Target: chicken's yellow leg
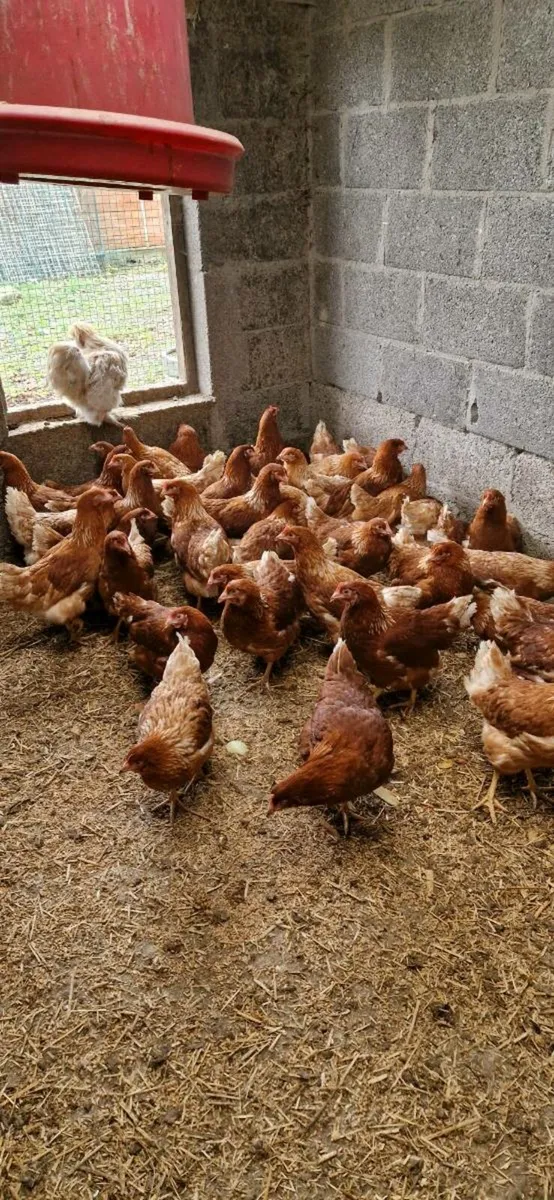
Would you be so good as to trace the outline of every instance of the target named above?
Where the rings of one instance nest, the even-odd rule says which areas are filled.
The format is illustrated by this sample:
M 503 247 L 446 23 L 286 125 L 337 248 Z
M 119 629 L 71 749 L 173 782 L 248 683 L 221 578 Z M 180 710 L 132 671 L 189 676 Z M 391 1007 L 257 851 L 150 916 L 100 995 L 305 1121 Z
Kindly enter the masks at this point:
M 482 807 L 487 807 L 489 811 L 493 825 L 497 825 L 496 808 L 501 811 L 505 811 L 503 807 L 495 798 L 498 783 L 500 776 L 496 768 L 493 771 L 493 776 L 489 788 L 484 796 L 478 801 L 473 810 L 474 811 Z
M 533 810 L 536 810 L 538 799 L 538 795 L 537 786 L 532 771 L 527 768 L 525 772 L 529 790 L 533 803 Z

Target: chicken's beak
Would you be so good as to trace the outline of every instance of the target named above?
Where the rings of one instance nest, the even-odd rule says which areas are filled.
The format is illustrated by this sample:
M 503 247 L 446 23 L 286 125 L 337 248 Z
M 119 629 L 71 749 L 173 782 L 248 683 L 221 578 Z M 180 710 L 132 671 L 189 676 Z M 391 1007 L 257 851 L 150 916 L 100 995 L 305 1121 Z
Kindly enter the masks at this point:
M 267 816 L 271 816 L 275 814 L 278 810 L 273 796 L 270 796 L 267 812 Z
M 227 588 L 225 588 L 220 594 L 218 598 L 218 604 L 222 604 L 226 603 L 229 598 L 227 594 Z
M 331 603 L 339 603 L 344 604 L 345 600 L 341 593 L 337 590 L 331 595 Z
M 126 761 L 120 769 L 119 773 L 122 774 L 132 770 L 133 769 L 131 765 L 127 762 Z

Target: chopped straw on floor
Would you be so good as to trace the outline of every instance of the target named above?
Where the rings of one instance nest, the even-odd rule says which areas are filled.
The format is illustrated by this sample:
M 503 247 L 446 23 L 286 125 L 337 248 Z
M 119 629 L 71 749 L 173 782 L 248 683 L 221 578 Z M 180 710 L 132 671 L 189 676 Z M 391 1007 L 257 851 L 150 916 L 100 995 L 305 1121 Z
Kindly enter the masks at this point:
M 74 1200 L 190 1197 L 194 1200 L 391 1200 L 413 1196 L 451 1200 L 548 1200 L 552 1186 L 552 1094 L 548 1066 L 553 1044 L 551 799 L 547 782 L 536 812 L 520 778 L 500 784 L 498 823 L 476 805 L 491 776 L 480 745 L 480 720 L 462 688 L 475 646 L 470 638 L 445 655 L 441 675 L 408 719 L 389 702 L 397 765 L 388 789 L 394 802 L 372 798 L 358 805 L 364 820 L 346 840 L 323 810 L 302 810 L 266 818 L 269 785 L 296 765 L 298 734 L 318 691 L 329 649 L 311 628 L 276 673 L 269 696 L 248 688 L 259 669 L 253 660 L 221 644 L 210 678 L 218 742 L 208 772 L 184 801 L 174 828 L 138 778 L 119 774 L 147 690 L 144 679 L 128 664 L 126 642 L 114 647 L 107 627 L 89 624 L 81 649 L 69 649 L 65 633 L 9 613 L 0 658 L 4 712 L 1 816 L 4 850 L 0 875 L 3 926 L 0 1179 L 2 1197 L 44 1197 Z M 173 566 L 162 570 L 166 598 L 182 596 Z M 225 749 L 232 740 L 247 744 L 243 758 Z

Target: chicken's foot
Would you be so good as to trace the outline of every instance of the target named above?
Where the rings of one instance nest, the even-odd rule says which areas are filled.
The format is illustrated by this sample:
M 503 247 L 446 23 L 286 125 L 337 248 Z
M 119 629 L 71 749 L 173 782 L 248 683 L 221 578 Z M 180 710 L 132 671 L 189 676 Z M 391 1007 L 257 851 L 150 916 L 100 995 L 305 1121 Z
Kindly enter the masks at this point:
M 257 678 L 242 691 L 237 698 L 239 700 L 250 691 L 261 686 L 269 694 L 270 690 L 269 683 L 269 679 L 274 663 L 267 663 L 263 676 Z
M 417 699 L 417 689 L 411 687 L 408 701 L 404 710 L 404 717 L 406 718 L 412 714 L 414 710 Z
M 349 836 L 350 833 L 351 813 L 348 803 L 341 805 L 340 809 L 342 816 L 344 836 Z
M 265 670 L 260 683 L 267 693 L 269 693 L 269 680 L 272 670 L 273 666 L 273 662 L 267 662 Z
M 494 769 L 490 786 L 484 796 L 474 806 L 472 812 L 482 807 L 487 807 L 493 824 L 497 825 L 496 809 L 505 812 L 504 808 L 496 798 L 496 792 L 498 783 L 500 776 L 498 771 Z
M 119 618 L 113 631 L 111 637 L 114 643 L 117 644 L 119 639 L 120 630 L 124 620 L 124 618 Z
M 533 811 L 535 811 L 537 807 L 539 795 L 535 779 L 531 770 L 527 768 L 525 771 L 529 792 L 532 798 L 532 803 Z
M 84 628 L 84 622 L 79 618 L 75 618 L 67 623 L 67 629 L 69 634 L 70 644 L 71 646 L 75 647 L 79 646 Z
M 175 818 L 181 799 L 184 799 L 190 790 L 195 780 L 191 779 L 181 793 L 177 790 L 172 791 L 169 795 L 170 813 L 170 826 L 173 826 Z

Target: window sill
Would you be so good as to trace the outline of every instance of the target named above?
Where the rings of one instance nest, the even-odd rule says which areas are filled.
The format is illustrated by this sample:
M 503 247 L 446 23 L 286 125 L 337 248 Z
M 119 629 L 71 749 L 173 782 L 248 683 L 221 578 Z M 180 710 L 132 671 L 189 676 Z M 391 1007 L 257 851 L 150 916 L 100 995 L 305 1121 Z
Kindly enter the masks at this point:
M 123 408 L 121 424 L 128 418 L 130 423 L 142 414 L 170 410 L 183 419 L 190 410 L 214 405 L 213 397 L 200 394 L 185 394 L 185 385 L 162 385 L 154 388 L 137 391 L 129 391 L 122 394 Z M 92 431 L 96 428 L 77 416 L 72 407 L 62 401 L 45 401 L 6 410 L 5 417 L 9 436 L 21 430 L 25 432 L 55 425 L 84 426 Z

